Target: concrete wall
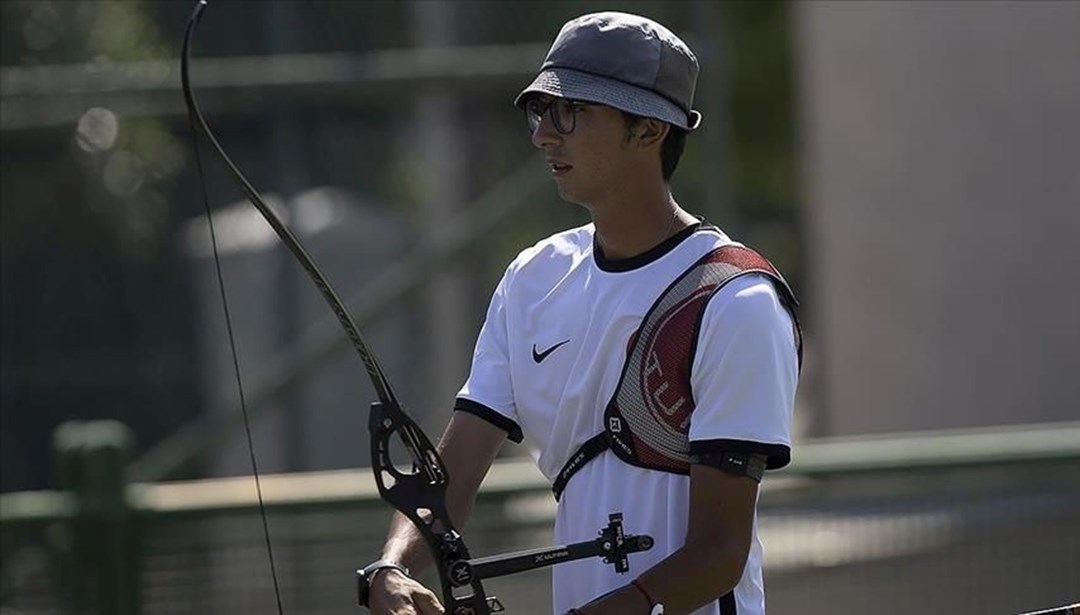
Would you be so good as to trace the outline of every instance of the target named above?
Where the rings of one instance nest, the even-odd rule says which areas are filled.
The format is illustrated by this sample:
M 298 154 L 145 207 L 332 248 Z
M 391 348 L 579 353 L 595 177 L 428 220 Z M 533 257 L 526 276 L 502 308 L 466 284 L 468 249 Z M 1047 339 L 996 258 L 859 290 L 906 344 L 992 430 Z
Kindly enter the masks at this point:
M 820 435 L 1080 419 L 1080 2 L 963 2 L 810 2 L 796 5 L 798 64 L 801 82 L 800 106 L 810 266 L 809 317 L 812 321 L 818 414 L 813 431 Z

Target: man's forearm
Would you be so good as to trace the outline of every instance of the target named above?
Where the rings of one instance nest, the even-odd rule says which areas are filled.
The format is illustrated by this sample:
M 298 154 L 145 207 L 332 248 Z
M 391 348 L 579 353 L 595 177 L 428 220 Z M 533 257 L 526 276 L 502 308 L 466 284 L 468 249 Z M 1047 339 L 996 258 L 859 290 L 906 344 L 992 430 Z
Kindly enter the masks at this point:
M 746 561 L 746 550 L 734 545 L 729 546 L 710 544 L 706 541 L 690 542 L 638 577 L 640 582 L 654 599 L 665 604 L 665 613 L 687 613 L 723 596 L 734 589 L 741 578 Z
M 646 603 L 644 594 L 648 594 L 654 602 L 664 603 L 665 613 L 687 613 L 727 594 L 739 583 L 745 567 L 753 538 L 753 524 L 759 483 L 749 477 L 733 474 L 707 465 L 695 464 L 690 467 L 690 502 L 686 538 L 682 547 L 638 577 L 642 590 L 631 586 L 619 592 L 626 599 L 635 597 L 640 601 L 637 607 L 626 606 L 637 612 L 648 613 L 647 609 L 639 611 Z M 630 612 L 605 609 L 601 612 Z
M 406 516 L 399 512 L 395 512 L 391 520 L 390 527 L 383 549 L 381 559 L 401 563 L 415 574 L 420 572 L 431 566 L 433 562 L 430 551 L 418 530 Z
M 735 546 L 728 548 L 702 541 L 688 543 L 636 578 L 654 602 L 664 603 L 666 615 L 689 613 L 726 594 L 733 589 L 741 578 L 746 559 L 745 550 Z M 614 613 L 649 613 L 649 605 L 641 589 L 628 585 L 589 604 L 583 611 L 586 615 Z

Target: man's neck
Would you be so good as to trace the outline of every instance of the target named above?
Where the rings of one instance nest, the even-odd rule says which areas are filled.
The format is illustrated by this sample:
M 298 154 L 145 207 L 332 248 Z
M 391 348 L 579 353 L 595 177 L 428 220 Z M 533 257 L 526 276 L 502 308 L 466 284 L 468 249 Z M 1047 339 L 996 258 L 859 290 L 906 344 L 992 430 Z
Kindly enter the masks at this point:
M 619 201 L 589 206 L 596 231 L 596 237 L 605 257 L 614 261 L 633 257 L 648 251 L 694 222 L 694 217 L 682 210 L 673 198 L 665 183 L 663 189 L 645 199 L 640 193 Z

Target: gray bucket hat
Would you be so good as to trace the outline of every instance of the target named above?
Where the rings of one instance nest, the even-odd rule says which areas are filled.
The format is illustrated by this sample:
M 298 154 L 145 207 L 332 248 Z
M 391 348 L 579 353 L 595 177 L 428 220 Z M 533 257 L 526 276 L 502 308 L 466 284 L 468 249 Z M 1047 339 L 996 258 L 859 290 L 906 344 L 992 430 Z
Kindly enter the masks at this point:
M 617 12 L 602 12 L 581 16 L 566 23 L 556 38 L 533 82 L 516 97 L 514 104 L 522 108 L 529 95 L 541 94 L 600 103 L 637 115 L 658 119 L 686 130 L 697 129 L 702 115 L 692 107 L 699 67 L 697 58 L 685 43 L 663 25 L 641 16 Z

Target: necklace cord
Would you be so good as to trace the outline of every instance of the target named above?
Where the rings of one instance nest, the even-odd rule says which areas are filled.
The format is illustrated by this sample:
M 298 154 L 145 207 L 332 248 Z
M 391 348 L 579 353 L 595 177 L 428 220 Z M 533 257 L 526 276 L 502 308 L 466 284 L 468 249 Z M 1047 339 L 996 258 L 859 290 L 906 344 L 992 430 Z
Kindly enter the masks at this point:
M 656 245 L 662 243 L 670 237 L 677 221 L 680 208 L 677 204 L 674 204 L 672 211 L 672 215 L 669 224 L 664 233 L 660 238 Z M 607 252 L 604 240 L 602 238 L 598 230 L 595 230 L 594 233 L 600 248 L 604 250 L 606 258 L 612 258 L 605 253 Z M 651 250 L 654 246 L 650 246 Z

